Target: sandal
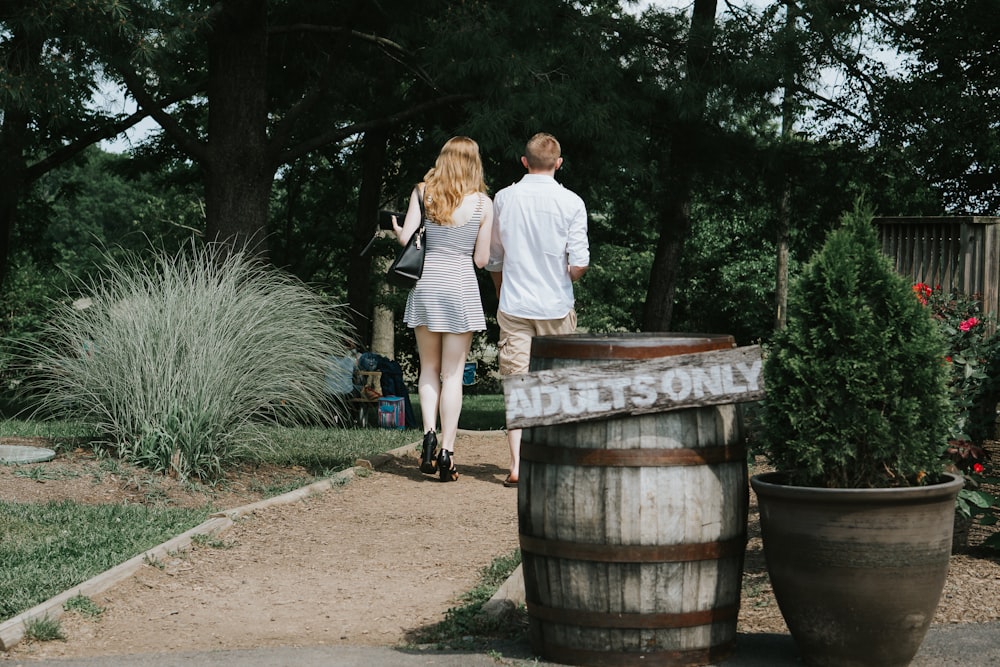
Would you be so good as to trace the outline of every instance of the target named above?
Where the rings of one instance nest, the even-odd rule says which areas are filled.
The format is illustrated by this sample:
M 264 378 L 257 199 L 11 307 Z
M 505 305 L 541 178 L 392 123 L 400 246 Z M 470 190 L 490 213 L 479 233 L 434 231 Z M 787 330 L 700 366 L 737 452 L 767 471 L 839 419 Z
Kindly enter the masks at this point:
M 442 449 L 439 454 L 437 463 L 441 482 L 457 481 L 459 477 L 453 458 L 453 452 Z
M 422 453 L 420 457 L 420 472 L 431 475 L 437 473 L 437 463 L 436 450 L 438 442 L 434 431 L 430 430 L 424 435 L 422 447 Z
M 518 483 L 518 477 L 512 474 L 508 474 L 506 478 L 503 483 L 503 486 L 508 488 L 517 487 Z

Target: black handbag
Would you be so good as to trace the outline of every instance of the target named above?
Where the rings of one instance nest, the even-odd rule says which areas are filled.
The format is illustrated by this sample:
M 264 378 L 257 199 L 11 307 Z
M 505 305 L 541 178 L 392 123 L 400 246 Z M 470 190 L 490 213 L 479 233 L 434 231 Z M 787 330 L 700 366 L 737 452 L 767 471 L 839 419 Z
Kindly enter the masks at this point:
M 425 216 L 423 198 L 421 194 L 420 205 L 420 212 L 421 218 L 420 225 L 405 245 L 399 252 L 387 271 L 387 281 L 392 285 L 403 288 L 412 288 L 422 275 L 424 261 L 426 249 L 425 240 Z

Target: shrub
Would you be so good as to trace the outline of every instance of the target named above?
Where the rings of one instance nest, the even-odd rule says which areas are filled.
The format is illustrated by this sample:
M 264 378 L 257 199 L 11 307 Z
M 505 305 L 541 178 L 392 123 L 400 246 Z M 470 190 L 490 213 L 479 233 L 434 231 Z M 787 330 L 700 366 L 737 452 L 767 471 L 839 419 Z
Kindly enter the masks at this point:
M 155 253 L 147 266 L 136 253 L 106 258 L 106 266 L 81 292 L 85 297 L 59 305 L 44 332 L 44 342 L 28 349 L 34 370 L 29 385 L 42 412 L 90 423 L 116 448 L 119 456 L 135 464 L 184 477 L 215 478 L 247 447 L 267 446 L 261 426 L 267 422 L 314 423 L 330 418 L 335 407 L 325 385 L 331 357 L 346 356 L 348 332 L 343 310 L 292 277 L 269 266 L 248 251 L 217 244 L 192 244 L 176 254 Z
M 949 371 L 948 385 L 952 411 L 952 419 L 946 456 L 965 480 L 965 487 L 958 493 L 957 512 L 983 526 L 995 526 L 1000 518 L 1000 501 L 996 494 L 986 491 L 996 489 L 1000 483 L 995 463 L 987 450 L 978 444 L 992 437 L 996 418 L 996 392 L 994 379 L 1000 350 L 1000 337 L 995 316 L 983 312 L 978 295 L 965 295 L 957 291 L 946 293 L 939 287 L 933 288 L 923 283 L 917 283 L 912 288 L 919 301 L 930 310 L 946 342 L 946 364 Z M 1000 534 L 992 533 L 981 546 L 1000 551 Z
M 872 488 L 914 484 L 941 471 L 951 415 L 945 386 L 944 343 L 931 315 L 913 296 L 909 283 L 893 271 L 888 259 L 881 253 L 869 211 L 860 202 L 852 213 L 844 215 L 841 227 L 831 232 L 822 248 L 813 256 L 789 291 L 787 327 L 776 333 L 765 357 L 763 373 L 767 395 L 761 406 L 761 446 L 775 467 L 788 473 L 793 484 L 834 488 Z
M 954 417 L 954 424 L 950 435 L 952 439 L 980 441 L 991 437 L 996 417 L 996 391 L 993 377 L 1000 354 L 1000 338 L 995 317 L 982 311 L 981 301 L 978 295 L 966 295 L 956 291 L 948 293 L 939 287 L 933 288 L 923 283 L 916 283 L 912 288 L 919 301 L 930 310 L 946 342 L 946 360 L 949 372 L 948 386 Z

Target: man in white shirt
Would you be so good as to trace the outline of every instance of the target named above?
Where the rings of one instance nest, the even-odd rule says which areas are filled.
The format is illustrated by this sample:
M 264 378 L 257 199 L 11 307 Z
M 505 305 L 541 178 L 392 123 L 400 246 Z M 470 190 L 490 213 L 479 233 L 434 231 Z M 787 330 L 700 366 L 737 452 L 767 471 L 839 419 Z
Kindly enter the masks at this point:
M 529 367 L 531 338 L 536 335 L 572 334 L 577 326 L 572 283 L 585 273 L 589 265 L 589 250 L 586 209 L 582 198 L 558 183 L 553 176 L 563 163 L 559 142 L 550 134 L 538 133 L 529 140 L 521 160 L 528 173 L 519 181 L 499 191 L 494 198 L 494 215 L 490 259 L 487 269 L 491 274 L 499 296 L 498 321 L 501 330 L 499 345 L 499 368 L 501 375 L 527 374 Z M 509 429 L 507 434 L 511 457 L 510 470 L 504 486 L 516 486 L 518 481 L 521 429 Z

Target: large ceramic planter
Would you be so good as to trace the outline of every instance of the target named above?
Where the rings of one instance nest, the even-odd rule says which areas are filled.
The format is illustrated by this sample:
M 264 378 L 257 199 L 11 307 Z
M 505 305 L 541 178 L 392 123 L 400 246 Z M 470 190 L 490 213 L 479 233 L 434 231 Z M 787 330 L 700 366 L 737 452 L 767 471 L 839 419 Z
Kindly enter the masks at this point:
M 757 494 L 764 550 L 768 571 L 779 608 L 806 664 L 820 666 L 856 666 L 889 667 L 908 665 L 918 650 L 932 620 L 944 586 L 951 551 L 956 497 L 964 481 L 955 475 L 946 475 L 947 482 L 920 487 L 888 489 L 828 489 L 783 485 L 781 472 L 754 476 L 750 483 Z

